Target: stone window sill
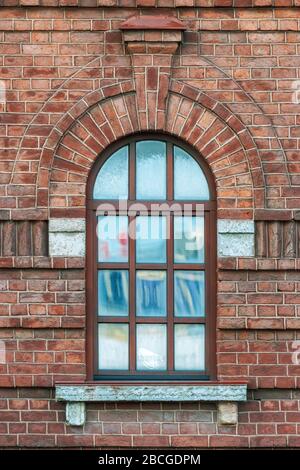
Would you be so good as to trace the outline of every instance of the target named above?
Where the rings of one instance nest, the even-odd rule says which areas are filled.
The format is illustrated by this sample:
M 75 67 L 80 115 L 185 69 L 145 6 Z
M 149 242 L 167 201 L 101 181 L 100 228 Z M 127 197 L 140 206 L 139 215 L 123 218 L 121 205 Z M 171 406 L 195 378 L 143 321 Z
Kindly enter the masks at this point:
M 66 402 L 66 423 L 75 426 L 82 426 L 85 422 L 85 404 L 91 402 L 181 402 L 202 401 L 217 402 L 218 406 L 218 420 L 220 424 L 236 424 L 238 417 L 238 402 L 245 402 L 247 398 L 247 385 L 243 383 L 209 383 L 185 385 L 169 384 L 134 384 L 130 385 L 126 384 L 56 384 L 56 400 Z

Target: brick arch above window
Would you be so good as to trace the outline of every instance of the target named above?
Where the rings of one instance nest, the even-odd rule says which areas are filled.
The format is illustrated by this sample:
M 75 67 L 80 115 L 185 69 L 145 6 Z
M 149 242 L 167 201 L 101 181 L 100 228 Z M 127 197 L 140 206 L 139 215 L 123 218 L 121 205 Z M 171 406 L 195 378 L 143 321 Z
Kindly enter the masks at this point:
M 90 169 L 100 153 L 111 143 L 122 137 L 146 130 L 141 127 L 138 112 L 138 103 L 131 80 L 110 88 L 105 97 L 94 91 L 87 102 L 83 100 L 75 105 L 53 130 L 45 144 L 39 170 L 37 207 L 50 207 L 50 217 L 83 217 L 85 212 L 85 185 Z M 206 94 L 180 82 L 172 81 L 168 96 L 164 120 L 152 130 L 167 133 L 179 137 L 196 148 L 206 160 L 214 175 L 218 191 L 219 218 L 252 219 L 254 208 L 264 208 L 264 177 L 258 151 L 252 138 L 243 123 L 223 105 Z

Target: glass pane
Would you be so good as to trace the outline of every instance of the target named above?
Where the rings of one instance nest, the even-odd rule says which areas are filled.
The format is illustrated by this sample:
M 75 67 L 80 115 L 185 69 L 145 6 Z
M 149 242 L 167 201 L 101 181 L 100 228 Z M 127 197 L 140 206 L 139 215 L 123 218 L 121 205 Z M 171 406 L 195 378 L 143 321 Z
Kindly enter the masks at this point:
M 166 199 L 166 145 L 164 142 L 145 140 L 136 144 L 136 198 L 141 199 L 148 200 L 152 199 L 157 200 L 162 199 L 160 200 Z
M 209 190 L 206 178 L 200 166 L 193 157 L 179 147 L 174 146 L 174 198 L 180 200 L 209 200 Z
M 97 231 L 98 241 L 98 260 L 101 262 L 127 262 L 128 258 L 128 220 L 127 216 L 99 216 L 98 219 Z
M 200 271 L 176 271 L 174 274 L 174 294 L 175 312 L 175 316 L 194 316 L 204 316 L 205 312 L 205 308 L 204 304 L 205 300 L 205 291 L 204 272 Z
M 174 217 L 174 259 L 175 263 L 204 263 L 204 217 L 197 217 L 187 216 L 185 217 Z
M 137 370 L 166 370 L 167 355 L 166 336 L 166 325 L 156 324 L 137 324 L 137 344 L 136 348 L 137 352 Z
M 107 369 L 120 370 L 128 370 L 129 366 L 129 345 L 128 324 L 110 323 L 112 324 L 102 323 L 98 325 L 99 368 L 100 369 L 109 370 Z
M 111 155 L 100 169 L 95 182 L 93 196 L 96 199 L 128 199 L 128 145 L 120 149 Z
M 124 270 L 103 270 L 98 272 L 98 316 L 128 316 L 128 271 Z
M 136 280 L 136 312 L 137 316 L 166 316 L 166 272 L 162 271 L 148 271 L 137 271 Z
M 175 346 L 175 370 L 205 370 L 205 329 L 204 325 L 194 324 L 175 324 L 175 336 L 174 340 Z
M 166 262 L 166 218 L 157 216 L 148 217 L 146 216 L 140 216 L 136 218 L 136 261 L 139 263 L 162 263 Z

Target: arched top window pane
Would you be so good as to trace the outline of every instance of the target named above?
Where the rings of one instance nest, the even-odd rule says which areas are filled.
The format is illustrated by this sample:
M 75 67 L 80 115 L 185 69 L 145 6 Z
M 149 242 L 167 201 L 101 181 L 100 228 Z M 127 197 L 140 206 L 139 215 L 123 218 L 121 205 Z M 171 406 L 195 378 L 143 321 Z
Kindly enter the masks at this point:
M 146 200 L 162 200 L 166 199 L 166 142 L 148 140 L 144 140 L 136 144 L 136 195 L 137 199 Z
M 99 171 L 94 186 L 93 197 L 96 199 L 101 199 L 108 200 L 112 199 L 116 200 L 121 199 L 128 199 L 128 145 L 118 150 L 109 157 Z
M 205 176 L 200 166 L 192 156 L 179 147 L 174 146 L 174 200 L 209 200 L 209 187 Z

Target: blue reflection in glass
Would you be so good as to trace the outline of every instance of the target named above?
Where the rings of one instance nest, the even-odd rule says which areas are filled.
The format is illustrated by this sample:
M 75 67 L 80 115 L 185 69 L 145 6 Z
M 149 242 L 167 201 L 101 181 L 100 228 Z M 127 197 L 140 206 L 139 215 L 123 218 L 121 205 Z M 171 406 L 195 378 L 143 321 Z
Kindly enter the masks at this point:
M 140 216 L 136 218 L 136 259 L 137 263 L 162 263 L 166 262 L 166 217 L 153 216 L 149 217 L 145 216 Z
M 184 316 L 190 317 L 203 316 L 205 315 L 205 295 L 204 272 L 200 271 L 185 271 L 175 271 L 174 276 L 174 294 L 175 312 L 175 316 L 183 317 Z
M 102 270 L 98 272 L 98 316 L 128 316 L 128 270 Z
M 150 271 L 144 270 L 142 271 L 137 271 L 136 278 L 136 312 L 137 316 L 166 316 L 166 272 L 162 271 Z

